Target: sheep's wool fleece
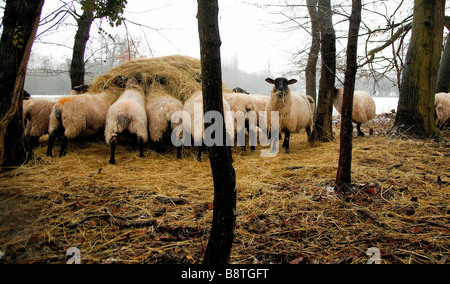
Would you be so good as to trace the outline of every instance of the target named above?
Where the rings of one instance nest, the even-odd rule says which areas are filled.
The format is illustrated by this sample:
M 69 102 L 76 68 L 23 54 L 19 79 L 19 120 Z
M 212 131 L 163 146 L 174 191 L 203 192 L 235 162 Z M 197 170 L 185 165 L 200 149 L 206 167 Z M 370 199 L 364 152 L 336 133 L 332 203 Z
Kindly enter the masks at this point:
M 57 101 L 62 98 L 59 97 L 55 98 L 30 98 L 29 100 L 25 100 L 23 104 L 23 119 L 26 124 L 25 135 L 31 137 L 39 137 L 48 133 L 49 124 L 50 118 L 53 108 Z
M 159 86 L 152 86 L 156 84 L 154 82 L 148 91 L 147 96 L 146 110 L 148 118 L 148 123 L 150 138 L 153 142 L 161 141 L 164 135 L 169 129 L 169 125 L 171 126 L 171 130 L 175 129 L 180 123 L 172 122 L 172 115 L 177 112 L 183 110 L 183 106 L 182 102 L 178 99 L 170 95 L 163 87 Z
M 69 139 L 73 139 L 79 136 L 89 136 L 97 133 L 104 127 L 108 110 L 112 103 L 111 96 L 106 92 L 97 95 L 87 94 L 76 96 L 70 96 L 62 99 L 57 102 L 54 107 L 50 119 L 49 134 L 53 134 L 60 126 L 60 118 L 65 130 L 64 135 Z
M 355 123 L 365 123 L 375 118 L 376 114 L 376 105 L 374 100 L 370 94 L 364 91 L 355 91 L 354 94 L 353 108 L 352 117 L 352 121 Z M 343 92 L 344 90 L 342 88 L 338 90 L 338 95 L 334 105 L 336 109 L 339 113 L 342 113 Z
M 112 137 L 116 136 L 126 130 L 142 139 L 145 144 L 148 140 L 148 132 L 147 128 L 148 122 L 145 106 L 146 103 L 142 87 L 138 86 L 133 86 L 126 89 L 116 102 L 109 109 L 106 120 L 105 135 L 106 144 L 110 144 Z
M 190 132 L 193 138 L 196 142 L 202 141 L 204 129 L 203 112 L 203 97 L 201 91 L 194 94 L 184 105 L 183 111 L 189 114 L 191 123 L 187 123 L 186 120 L 183 120 L 183 128 L 185 132 Z M 232 112 L 228 103 L 224 98 L 223 103 L 223 107 L 225 115 L 225 123 L 226 131 L 230 139 L 234 139 L 234 124 Z M 197 113 L 193 112 L 196 110 L 200 112 Z
M 268 126 L 271 127 L 271 112 L 275 111 L 279 111 L 279 115 L 280 131 L 288 131 L 292 133 L 297 133 L 313 124 L 313 112 L 309 101 L 305 95 L 288 90 L 286 95 L 280 98 L 273 88 L 270 100 L 267 106 Z
M 450 93 L 437 93 L 435 99 L 436 108 L 436 112 L 438 119 L 438 121 L 442 123 L 450 123 Z

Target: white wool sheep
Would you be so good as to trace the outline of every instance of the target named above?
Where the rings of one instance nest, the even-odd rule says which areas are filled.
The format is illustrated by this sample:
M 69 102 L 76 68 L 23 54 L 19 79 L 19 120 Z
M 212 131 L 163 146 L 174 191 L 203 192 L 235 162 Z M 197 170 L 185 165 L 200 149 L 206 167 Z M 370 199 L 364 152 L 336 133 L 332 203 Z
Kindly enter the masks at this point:
M 354 94 L 353 106 L 352 119 L 353 123 L 356 123 L 357 125 L 358 136 L 365 136 L 361 129 L 361 125 L 375 118 L 376 114 L 376 105 L 374 100 L 370 94 L 364 91 L 355 91 Z M 344 92 L 343 88 L 335 89 L 334 106 L 339 113 L 342 111 L 343 93 Z
M 232 112 L 234 123 L 235 134 L 244 135 L 241 137 L 245 137 L 245 130 L 249 124 L 249 120 L 246 116 L 248 112 L 257 110 L 252 98 L 248 94 L 242 93 L 224 93 L 223 96 L 228 103 Z M 245 151 L 245 144 L 243 148 Z
M 186 101 L 182 110 L 190 116 L 190 121 L 184 120 L 182 125 L 184 133 L 190 133 L 194 141 L 194 145 L 199 145 L 204 145 L 203 141 L 204 127 L 203 104 L 203 98 L 202 93 L 203 92 L 199 91 Z M 226 133 L 228 141 L 234 141 L 234 124 L 233 117 L 230 106 L 227 101 L 223 98 L 223 106 L 225 118 L 224 119 L 225 123 Z M 197 160 L 201 161 L 202 150 L 202 146 L 199 149 Z
M 113 103 L 116 97 L 108 91 L 98 94 L 86 94 L 75 96 L 70 96 L 60 99 L 54 106 L 50 116 L 49 127 L 49 135 L 50 135 L 47 152 L 47 155 L 53 157 L 52 151 L 54 142 L 57 136 L 63 135 L 63 140 L 60 152 L 60 156 L 65 156 L 69 140 L 81 136 L 88 136 L 97 134 L 104 128 L 107 114 L 109 108 Z M 109 88 L 116 88 L 115 86 Z
M 136 79 L 132 78 L 127 81 L 125 90 L 116 102 L 109 108 L 106 119 L 105 132 L 105 137 L 106 143 L 111 145 L 111 151 L 110 164 L 115 164 L 115 151 L 117 144 L 117 136 L 126 130 L 131 134 L 137 135 L 140 147 L 140 157 L 144 157 L 143 145 L 148 142 L 148 120 L 145 106 L 147 105 L 143 88 L 139 85 Z
M 437 120 L 438 124 L 440 124 L 441 128 L 446 124 L 450 124 L 450 93 L 437 93 L 435 97 L 435 103 Z
M 260 111 L 265 111 L 268 103 L 270 100 L 270 96 L 268 96 L 257 94 L 251 94 L 249 95 L 252 99 L 252 101 L 255 106 L 255 111 L 259 112 Z
M 45 98 L 39 98 L 33 97 L 23 102 L 23 119 L 25 126 L 25 130 L 24 134 L 26 143 L 30 154 L 34 148 L 38 145 L 40 137 L 48 133 L 50 117 L 50 115 L 56 102 L 61 99 L 61 97 Z
M 267 105 L 268 104 L 270 100 L 270 96 L 268 96 L 257 94 L 251 94 L 249 95 L 252 99 L 252 101 L 255 107 L 254 111 L 255 110 L 257 114 L 257 120 L 258 118 L 257 126 L 260 126 L 260 122 L 264 119 L 266 119 L 266 116 L 262 113 L 266 111 Z
M 246 127 L 250 134 L 250 123 L 249 118 L 247 115 L 248 112 L 254 111 L 256 115 L 256 125 L 251 126 L 259 126 L 258 122 L 261 121 L 260 111 L 265 111 L 266 107 L 269 97 L 255 94 L 252 95 L 244 93 L 225 93 L 224 98 L 229 104 L 235 120 L 235 133 L 239 135 L 245 135 L 245 131 Z M 251 145 L 251 150 L 254 151 L 255 147 Z M 244 125 L 243 117 L 246 117 Z M 245 151 L 245 144 L 242 149 Z
M 172 121 L 172 115 L 177 112 L 183 110 L 183 105 L 181 101 L 170 94 L 162 85 L 157 82 L 153 82 L 151 86 L 148 88 L 147 93 L 146 112 L 148 117 L 148 127 L 151 141 L 162 144 L 164 136 L 174 130 L 179 124 L 178 122 Z M 181 147 L 177 147 L 177 158 L 181 159 Z
M 286 153 L 290 153 L 290 133 L 299 133 L 302 129 L 306 129 L 309 138 L 311 135 L 311 128 L 313 124 L 313 116 L 314 112 L 312 109 L 311 103 L 306 96 L 298 93 L 291 92 L 289 85 L 295 84 L 298 81 L 294 79 L 290 80 L 283 78 L 271 79 L 269 78 L 265 81 L 274 85 L 274 86 L 271 92 L 270 100 L 266 108 L 268 120 L 267 125 L 271 126 L 271 112 L 275 111 L 279 111 L 279 129 L 281 132 L 285 132 L 285 139 L 283 145 L 286 149 Z

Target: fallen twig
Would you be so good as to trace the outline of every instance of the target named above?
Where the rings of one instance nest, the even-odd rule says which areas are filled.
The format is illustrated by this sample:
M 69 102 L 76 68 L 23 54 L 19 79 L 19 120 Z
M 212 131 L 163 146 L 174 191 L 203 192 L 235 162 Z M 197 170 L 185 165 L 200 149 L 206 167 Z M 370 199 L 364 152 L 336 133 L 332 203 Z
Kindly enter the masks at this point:
M 390 171 L 395 168 L 399 168 L 403 166 L 404 162 L 403 160 L 400 164 L 392 165 L 394 166 L 389 167 L 387 171 L 387 175 L 389 175 Z

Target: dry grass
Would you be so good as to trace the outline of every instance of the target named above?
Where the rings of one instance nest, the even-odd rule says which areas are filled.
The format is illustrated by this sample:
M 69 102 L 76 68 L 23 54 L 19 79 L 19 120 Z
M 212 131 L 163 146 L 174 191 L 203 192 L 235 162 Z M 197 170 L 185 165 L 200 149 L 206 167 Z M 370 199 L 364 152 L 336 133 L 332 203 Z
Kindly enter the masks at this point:
M 330 190 L 337 171 L 339 146 L 337 142 L 308 144 L 305 134 L 296 134 L 291 139 L 291 154 L 280 153 L 277 157 L 264 159 L 259 156 L 259 151 L 242 153 L 238 147 L 233 150 L 237 177 L 238 194 L 236 235 L 231 258 L 232 263 L 365 263 L 370 258 L 366 254 L 368 248 L 377 247 L 382 251 L 382 263 L 445 263 L 450 255 L 450 150 L 449 145 L 426 141 L 391 140 L 381 135 L 363 138 L 355 138 L 353 172 L 355 193 L 345 201 Z M 196 162 L 196 150 L 185 148 L 183 160 L 176 160 L 175 151 L 161 155 L 149 150 L 144 159 L 140 159 L 136 148 L 118 146 L 116 166 L 108 165 L 109 148 L 101 142 L 71 143 L 67 157 L 54 159 L 45 157 L 45 145 L 37 150 L 34 162 L 0 176 L 0 251 L 6 253 L 0 262 L 11 263 L 66 263 L 66 249 L 74 246 L 80 249 L 82 263 L 200 263 L 207 243 L 212 215 L 213 190 L 210 170 L 206 155 L 203 162 Z

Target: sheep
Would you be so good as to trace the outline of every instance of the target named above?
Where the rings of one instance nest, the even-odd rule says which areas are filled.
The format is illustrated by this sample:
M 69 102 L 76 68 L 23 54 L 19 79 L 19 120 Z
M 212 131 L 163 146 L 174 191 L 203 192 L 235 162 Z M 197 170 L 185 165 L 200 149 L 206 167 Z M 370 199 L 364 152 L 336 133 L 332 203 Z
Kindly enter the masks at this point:
M 241 93 L 246 94 L 248 95 L 249 93 L 245 90 L 239 87 L 237 87 L 233 89 L 232 92 L 235 93 Z
M 90 85 L 78 85 L 80 86 L 75 86 L 71 91 L 70 95 L 78 95 L 87 93 L 90 87 Z
M 290 153 L 290 137 L 291 133 L 298 133 L 302 129 L 306 129 L 309 138 L 311 135 L 311 130 L 313 123 L 313 113 L 311 103 L 306 96 L 298 93 L 291 92 L 289 86 L 298 82 L 294 79 L 288 80 L 285 78 L 278 78 L 274 80 L 267 77 L 266 82 L 274 85 L 271 92 L 270 100 L 266 109 L 268 120 L 268 126 L 271 126 L 271 112 L 275 111 L 279 111 L 279 116 L 280 131 L 285 133 L 285 139 L 283 145 L 286 149 L 286 153 Z
M 140 158 L 144 157 L 144 152 L 143 145 L 148 142 L 148 120 L 145 107 L 146 105 L 146 100 L 143 88 L 139 84 L 136 79 L 132 78 L 132 79 L 127 80 L 125 90 L 118 99 L 109 109 L 107 113 L 105 127 L 105 140 L 107 144 L 111 146 L 111 155 L 109 163 L 112 164 L 116 164 L 115 157 L 115 151 L 117 144 L 117 136 L 126 130 L 130 133 L 136 135 L 138 138 L 140 149 Z
M 435 97 L 435 104 L 437 120 L 437 123 L 440 124 L 440 129 L 444 129 L 443 128 L 446 124 L 450 124 L 450 93 L 437 93 Z
M 235 93 L 224 93 L 224 99 L 228 102 L 233 113 L 236 124 L 235 125 L 235 134 L 240 133 L 240 135 L 245 135 L 245 127 L 250 135 L 250 126 L 259 126 L 258 122 L 261 121 L 260 111 L 265 111 L 266 107 L 269 97 L 255 94 Z M 247 113 L 252 111 L 256 113 L 256 118 L 255 125 L 250 125 L 249 116 L 248 118 Z M 246 116 L 245 122 L 245 126 L 242 122 L 242 116 Z M 256 147 L 252 145 L 250 150 L 254 151 Z M 242 146 L 243 151 L 246 151 L 245 146 Z
M 183 105 L 181 101 L 170 94 L 164 87 L 164 86 L 157 82 L 153 82 L 147 91 L 146 111 L 148 118 L 148 127 L 151 141 L 157 143 L 162 143 L 164 137 L 176 128 L 179 124 L 178 122 L 172 121 L 172 115 L 177 112 L 183 110 Z M 181 160 L 181 147 L 177 147 L 177 158 Z
M 39 142 L 40 137 L 44 135 L 48 134 L 50 115 L 56 102 L 61 99 L 61 97 L 47 98 L 38 98 L 34 97 L 28 99 L 23 102 L 23 119 L 25 126 L 25 130 L 24 134 L 25 140 L 30 155 L 35 147 L 36 148 Z
M 245 129 L 249 127 L 249 120 L 246 116 L 248 112 L 256 110 L 256 106 L 253 102 L 252 97 L 244 93 L 224 93 L 223 96 L 228 103 L 232 112 L 234 123 L 235 134 L 239 134 L 244 136 L 237 136 L 245 138 Z M 245 151 L 245 144 L 242 149 Z
M 190 133 L 195 145 L 200 145 L 197 158 L 198 161 L 201 161 L 203 142 L 204 125 L 203 108 L 203 98 L 202 91 L 199 91 L 186 101 L 183 107 L 183 112 L 188 114 L 190 118 L 189 121 L 183 118 L 182 127 L 184 133 Z M 230 106 L 227 101 L 223 98 L 223 107 L 225 118 L 224 117 L 227 139 L 229 141 L 234 141 L 234 123 L 232 114 Z M 202 116 L 200 120 L 198 116 Z
M 249 98 L 250 96 L 252 99 L 252 101 L 255 107 L 255 111 L 259 112 L 260 111 L 265 111 L 268 103 L 270 100 L 270 96 L 268 96 L 257 94 L 249 94 Z
M 374 100 L 370 94 L 364 91 L 354 91 L 354 96 L 352 118 L 353 123 L 356 123 L 357 125 L 358 136 L 363 137 L 366 135 L 361 131 L 361 125 L 375 118 L 376 114 L 376 105 Z M 342 110 L 343 94 L 344 91 L 343 88 L 336 89 L 335 87 L 334 100 L 334 106 L 340 114 Z
M 104 128 L 109 107 L 113 104 L 115 97 L 108 90 L 100 94 L 86 94 L 75 96 L 70 96 L 60 99 L 54 106 L 50 116 L 49 127 L 49 139 L 47 153 L 48 156 L 53 157 L 53 147 L 56 137 L 62 135 L 63 139 L 60 152 L 60 157 L 65 157 L 69 141 L 70 140 L 80 136 L 88 136 L 97 134 Z M 118 87 L 112 86 L 109 89 Z

